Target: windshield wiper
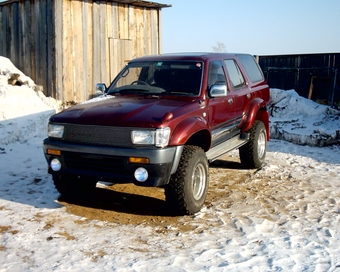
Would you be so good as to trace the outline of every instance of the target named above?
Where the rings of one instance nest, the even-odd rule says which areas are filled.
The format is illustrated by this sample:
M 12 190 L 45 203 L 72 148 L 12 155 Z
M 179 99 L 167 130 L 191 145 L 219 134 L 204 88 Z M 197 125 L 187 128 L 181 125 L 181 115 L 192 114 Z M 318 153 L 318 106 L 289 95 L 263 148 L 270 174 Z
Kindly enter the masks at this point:
M 141 89 L 135 90 L 137 89 L 125 89 L 120 91 L 117 93 L 122 94 L 143 94 L 143 95 L 145 94 L 149 94 L 149 91 L 147 90 Z
M 148 95 L 153 94 L 157 95 L 162 94 L 166 91 L 165 90 L 161 88 L 147 85 L 124 85 L 126 86 L 119 87 L 112 90 L 108 92 L 108 95 L 121 94 L 123 95 L 126 94 Z
M 168 91 L 167 94 L 170 95 L 185 96 L 191 96 L 195 94 L 186 92 L 173 91 Z

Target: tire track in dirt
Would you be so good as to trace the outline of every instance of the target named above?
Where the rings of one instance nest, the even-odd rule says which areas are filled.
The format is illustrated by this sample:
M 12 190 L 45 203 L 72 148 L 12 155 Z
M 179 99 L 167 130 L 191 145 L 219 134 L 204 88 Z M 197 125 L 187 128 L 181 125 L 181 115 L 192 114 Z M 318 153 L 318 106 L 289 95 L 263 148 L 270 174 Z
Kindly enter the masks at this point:
M 315 181 L 315 174 L 317 167 L 312 167 L 309 161 L 297 163 L 287 155 L 287 159 L 275 160 L 275 153 L 270 153 L 264 166 L 258 170 L 250 170 L 242 169 L 236 153 L 231 153 L 210 165 L 210 181 L 209 190 L 205 205 L 202 211 L 192 216 L 174 216 L 170 206 L 166 205 L 163 188 L 150 188 L 140 187 L 130 184 L 117 184 L 110 187 L 101 186 L 97 188 L 95 194 L 88 199 L 77 201 L 59 199 L 59 202 L 65 206 L 68 212 L 92 220 L 97 220 L 123 224 L 141 225 L 157 227 L 159 232 L 173 230 L 198 232 L 203 229 L 207 230 L 228 225 L 232 231 L 239 232 L 248 227 L 252 227 L 266 220 L 280 226 L 295 222 L 302 224 L 308 220 L 316 223 L 327 221 L 323 216 L 322 210 L 333 208 L 335 213 L 339 212 L 334 200 L 338 195 L 332 197 L 332 186 L 326 182 L 321 184 Z M 294 177 L 296 171 L 305 173 L 304 178 L 298 173 L 298 178 Z M 336 174 L 329 172 L 330 176 Z

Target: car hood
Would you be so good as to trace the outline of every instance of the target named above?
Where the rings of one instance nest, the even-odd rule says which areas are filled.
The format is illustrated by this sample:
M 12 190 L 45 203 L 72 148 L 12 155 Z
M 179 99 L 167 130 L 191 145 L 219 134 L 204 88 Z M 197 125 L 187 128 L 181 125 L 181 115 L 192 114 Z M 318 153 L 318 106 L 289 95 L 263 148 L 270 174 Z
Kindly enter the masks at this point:
M 192 103 L 198 98 L 182 97 L 176 97 L 166 98 L 159 96 L 146 98 L 142 97 L 120 96 L 110 97 L 112 96 L 105 96 L 107 97 L 96 98 L 77 105 L 55 115 L 50 118 L 51 122 L 63 123 L 82 124 L 94 125 L 134 127 L 150 127 L 148 128 L 158 127 L 172 118 L 185 107 L 186 110 L 190 110 L 191 106 L 196 105 L 197 108 L 197 103 Z

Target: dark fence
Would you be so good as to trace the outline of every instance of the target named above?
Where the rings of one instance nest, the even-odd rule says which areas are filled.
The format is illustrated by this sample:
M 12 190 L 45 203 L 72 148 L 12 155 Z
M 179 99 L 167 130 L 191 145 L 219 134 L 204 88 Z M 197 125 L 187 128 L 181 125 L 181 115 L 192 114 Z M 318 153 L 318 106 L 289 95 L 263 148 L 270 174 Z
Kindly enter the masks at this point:
M 299 95 L 304 97 L 330 105 L 335 107 L 340 105 L 340 53 L 330 53 L 328 54 L 315 54 L 293 55 L 267 56 L 258 56 L 259 63 L 267 80 L 268 84 L 271 88 L 278 88 L 286 90 L 295 89 Z

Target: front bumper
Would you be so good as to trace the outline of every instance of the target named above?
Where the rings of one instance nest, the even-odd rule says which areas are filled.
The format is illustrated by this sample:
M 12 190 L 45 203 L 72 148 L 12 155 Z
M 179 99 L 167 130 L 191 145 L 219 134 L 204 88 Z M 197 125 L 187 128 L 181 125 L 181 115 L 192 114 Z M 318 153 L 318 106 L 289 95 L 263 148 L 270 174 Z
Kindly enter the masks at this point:
M 143 186 L 161 186 L 168 183 L 171 175 L 176 172 L 179 160 L 184 146 L 161 148 L 152 147 L 134 148 L 125 148 L 67 143 L 60 141 L 56 141 L 48 138 L 43 141 L 44 153 L 49 166 L 48 173 L 55 175 L 62 174 L 74 174 L 79 176 L 90 177 L 103 181 L 108 181 L 116 183 L 132 183 Z M 138 182 L 134 177 L 134 172 L 138 167 L 143 167 L 148 171 L 149 177 L 145 182 Z M 150 163 L 146 164 L 134 163 L 129 163 L 129 157 L 138 157 L 149 158 Z M 51 170 L 50 163 L 53 158 L 57 158 L 61 163 L 61 169 L 58 171 Z M 47 149 L 60 150 L 60 155 L 51 155 L 47 153 Z

